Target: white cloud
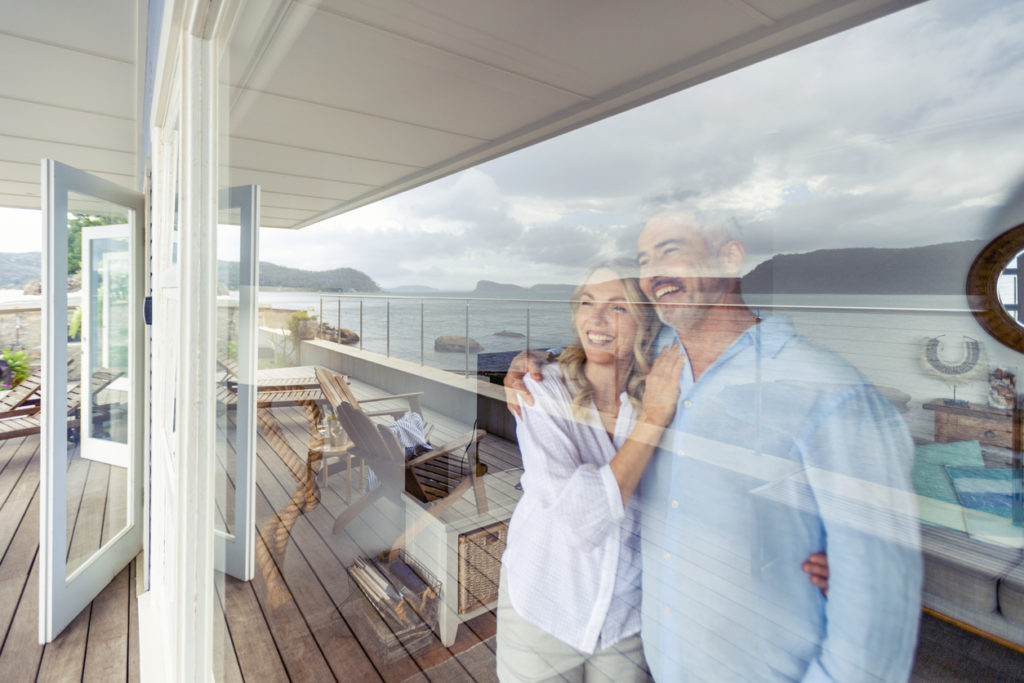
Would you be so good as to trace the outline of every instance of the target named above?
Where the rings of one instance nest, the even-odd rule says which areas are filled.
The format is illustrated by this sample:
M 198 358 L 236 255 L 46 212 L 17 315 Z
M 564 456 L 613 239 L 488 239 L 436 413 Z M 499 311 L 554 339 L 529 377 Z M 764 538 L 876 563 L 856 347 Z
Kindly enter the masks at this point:
M 42 216 L 41 211 L 34 209 L 0 208 L 0 250 L 13 253 L 34 252 L 42 252 Z
M 901 246 L 977 238 L 984 234 L 989 216 L 1024 171 L 1019 150 L 1024 148 L 1024 43 L 1024 3 L 933 0 L 560 137 L 283 238 L 264 230 L 264 259 L 319 268 L 348 265 L 362 269 L 385 285 L 420 284 L 469 289 L 479 278 L 515 282 L 570 281 L 593 259 L 632 249 L 633 234 L 645 218 L 658 209 L 682 203 L 732 214 L 745 226 L 751 254 L 804 251 L 837 246 Z

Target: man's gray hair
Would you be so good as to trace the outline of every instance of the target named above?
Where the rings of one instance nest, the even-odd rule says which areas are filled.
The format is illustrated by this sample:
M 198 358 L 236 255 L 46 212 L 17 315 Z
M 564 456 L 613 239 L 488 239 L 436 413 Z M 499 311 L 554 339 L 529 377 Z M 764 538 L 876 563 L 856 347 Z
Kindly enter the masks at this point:
M 717 217 L 691 210 L 679 209 L 673 209 L 660 212 L 653 216 L 645 223 L 645 227 L 656 221 L 684 225 L 703 237 L 710 251 L 715 253 L 732 240 L 742 242 L 742 233 L 739 223 L 732 217 L 725 218 Z

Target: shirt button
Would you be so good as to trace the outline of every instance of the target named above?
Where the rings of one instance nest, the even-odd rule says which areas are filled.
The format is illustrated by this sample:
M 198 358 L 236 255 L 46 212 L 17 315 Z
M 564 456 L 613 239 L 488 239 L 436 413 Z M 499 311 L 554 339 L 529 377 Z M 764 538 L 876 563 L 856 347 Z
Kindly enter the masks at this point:
M 679 507 L 679 503 L 677 500 L 673 500 L 670 505 L 674 508 L 678 508 Z
M 678 454 L 680 457 L 684 457 L 685 456 L 685 452 L 684 450 L 680 450 L 679 449 Z
M 671 560 L 671 554 L 667 552 L 664 554 L 664 558 L 666 561 Z
M 692 402 L 688 400 L 683 401 L 683 405 L 685 408 L 689 408 L 692 406 Z
M 670 607 L 666 606 L 664 609 L 666 614 L 669 614 L 671 611 Z

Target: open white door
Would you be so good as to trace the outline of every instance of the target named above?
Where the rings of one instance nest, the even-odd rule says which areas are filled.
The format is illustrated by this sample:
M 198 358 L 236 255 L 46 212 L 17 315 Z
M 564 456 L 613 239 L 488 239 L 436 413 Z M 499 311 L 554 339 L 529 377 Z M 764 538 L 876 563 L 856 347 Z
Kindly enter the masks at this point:
M 42 180 L 45 238 L 43 280 L 46 303 L 43 327 L 43 393 L 42 397 L 39 639 L 43 643 L 52 641 L 142 549 L 144 341 L 143 321 L 144 239 L 144 196 L 58 162 L 43 160 Z M 68 279 L 81 262 L 80 319 L 69 304 Z M 69 341 L 69 328 L 79 325 L 85 340 L 80 348 Z
M 218 358 L 217 464 L 215 527 L 215 568 L 240 580 L 252 580 L 255 569 L 255 517 L 256 383 L 258 264 L 259 186 L 250 185 L 221 190 L 219 195 L 218 260 L 218 281 L 230 290 L 237 286 L 237 295 L 218 296 L 217 335 Z M 237 281 L 228 263 L 238 262 Z
M 128 371 L 130 307 L 131 261 L 129 225 L 125 222 L 106 225 L 89 226 L 80 234 L 82 287 L 80 300 L 81 322 L 81 415 L 91 417 L 81 420 L 80 457 L 125 469 L 129 467 L 130 453 L 127 437 L 127 400 L 130 388 L 130 379 Z

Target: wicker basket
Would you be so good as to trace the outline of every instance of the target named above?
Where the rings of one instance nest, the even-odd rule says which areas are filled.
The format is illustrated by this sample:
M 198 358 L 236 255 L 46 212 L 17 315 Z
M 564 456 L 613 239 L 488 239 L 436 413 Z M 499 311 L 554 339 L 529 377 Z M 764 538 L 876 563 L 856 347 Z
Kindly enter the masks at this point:
M 459 535 L 458 544 L 458 610 L 460 614 L 465 614 L 479 607 L 491 604 L 497 600 L 501 558 L 506 546 L 508 529 L 508 521 L 503 521 Z

